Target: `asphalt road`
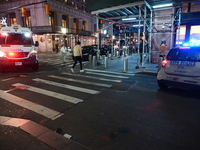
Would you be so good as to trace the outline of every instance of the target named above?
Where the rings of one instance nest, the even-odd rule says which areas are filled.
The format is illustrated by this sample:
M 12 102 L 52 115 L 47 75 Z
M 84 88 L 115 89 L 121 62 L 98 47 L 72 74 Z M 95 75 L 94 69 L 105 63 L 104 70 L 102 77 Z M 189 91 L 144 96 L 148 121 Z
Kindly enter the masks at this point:
M 173 88 L 166 90 L 160 90 L 157 85 L 156 77 L 156 73 L 129 73 L 125 74 L 106 70 L 102 72 L 95 69 L 90 70 L 86 62 L 84 66 L 85 72 L 79 74 L 79 66 L 76 65 L 75 74 L 70 73 L 70 66 L 72 62 L 65 64 L 62 63 L 58 56 L 49 54 L 40 56 L 40 71 L 34 72 L 28 69 L 12 70 L 0 75 L 0 90 L 10 95 L 6 96 L 16 96 L 18 99 L 14 103 L 1 97 L 0 100 L 0 116 L 27 119 L 35 122 L 53 131 L 57 131 L 62 135 L 66 134 L 71 135 L 70 139 L 92 150 L 177 150 L 200 149 L 199 138 L 200 140 L 200 96 L 199 92 Z M 0 125 L 0 149 L 5 150 L 13 149 L 18 150 L 27 148 L 44 150 L 53 148 L 18 128 Z M 52 116 L 46 115 L 37 109 L 31 110 L 31 106 L 26 108 L 22 105 L 20 97 L 27 103 L 35 104 L 35 107 L 39 106 L 43 106 L 49 109 L 48 112 L 53 114 Z M 55 112 L 61 114 L 55 118 Z

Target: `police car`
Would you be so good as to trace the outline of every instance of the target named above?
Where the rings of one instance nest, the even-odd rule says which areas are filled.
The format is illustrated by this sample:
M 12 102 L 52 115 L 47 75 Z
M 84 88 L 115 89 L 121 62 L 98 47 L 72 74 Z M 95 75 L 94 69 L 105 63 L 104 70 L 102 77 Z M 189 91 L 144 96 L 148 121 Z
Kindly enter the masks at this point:
M 188 89 L 200 89 L 200 43 L 193 43 L 189 44 L 185 43 L 184 46 L 180 47 L 172 48 L 169 52 L 166 57 L 162 62 L 162 66 L 160 70 L 157 75 L 157 78 L 158 86 L 165 89 L 169 87 L 176 87 Z

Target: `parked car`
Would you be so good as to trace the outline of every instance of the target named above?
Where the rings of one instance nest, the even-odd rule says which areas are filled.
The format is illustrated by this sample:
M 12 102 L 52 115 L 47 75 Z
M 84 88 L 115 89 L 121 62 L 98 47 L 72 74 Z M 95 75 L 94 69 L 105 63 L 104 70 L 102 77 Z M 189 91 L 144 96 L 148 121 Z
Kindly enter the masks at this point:
M 93 46 L 89 45 L 90 46 L 83 46 L 82 48 L 82 52 L 83 58 L 82 56 L 83 60 L 88 61 L 89 59 L 89 55 L 93 55 L 92 56 L 96 55 L 96 51 Z
M 172 48 L 169 52 L 166 57 L 162 62 L 162 66 L 160 70 L 157 75 L 157 78 L 158 86 L 165 89 L 168 87 L 176 87 L 190 89 L 200 89 L 200 46 L 190 47 L 186 46 L 188 47 L 182 47 Z
M 100 49 L 100 55 L 107 55 L 108 51 L 110 55 L 111 53 L 112 45 L 102 45 Z

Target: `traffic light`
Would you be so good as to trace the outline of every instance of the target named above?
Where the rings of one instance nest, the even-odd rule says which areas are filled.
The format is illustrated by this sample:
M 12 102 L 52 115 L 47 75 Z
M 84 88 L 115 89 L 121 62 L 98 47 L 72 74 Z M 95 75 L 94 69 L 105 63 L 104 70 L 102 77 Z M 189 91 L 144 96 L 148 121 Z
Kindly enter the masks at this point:
M 21 16 L 23 17 L 27 17 L 27 10 L 23 7 L 21 7 Z
M 46 15 L 50 15 L 51 14 L 50 7 L 47 3 L 45 6 L 46 10 Z

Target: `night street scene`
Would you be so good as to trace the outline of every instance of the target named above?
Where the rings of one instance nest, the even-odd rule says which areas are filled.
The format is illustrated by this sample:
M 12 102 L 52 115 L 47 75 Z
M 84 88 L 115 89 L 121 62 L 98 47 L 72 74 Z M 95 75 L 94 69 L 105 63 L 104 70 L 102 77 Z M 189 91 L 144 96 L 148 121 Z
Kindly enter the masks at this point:
M 0 137 L 0 150 L 7 150 L 200 150 L 200 144 L 200 34 L 200 1 L 194 0 L 110 0 L 104 0 L 98 1 L 88 0 L 0 0 Z

